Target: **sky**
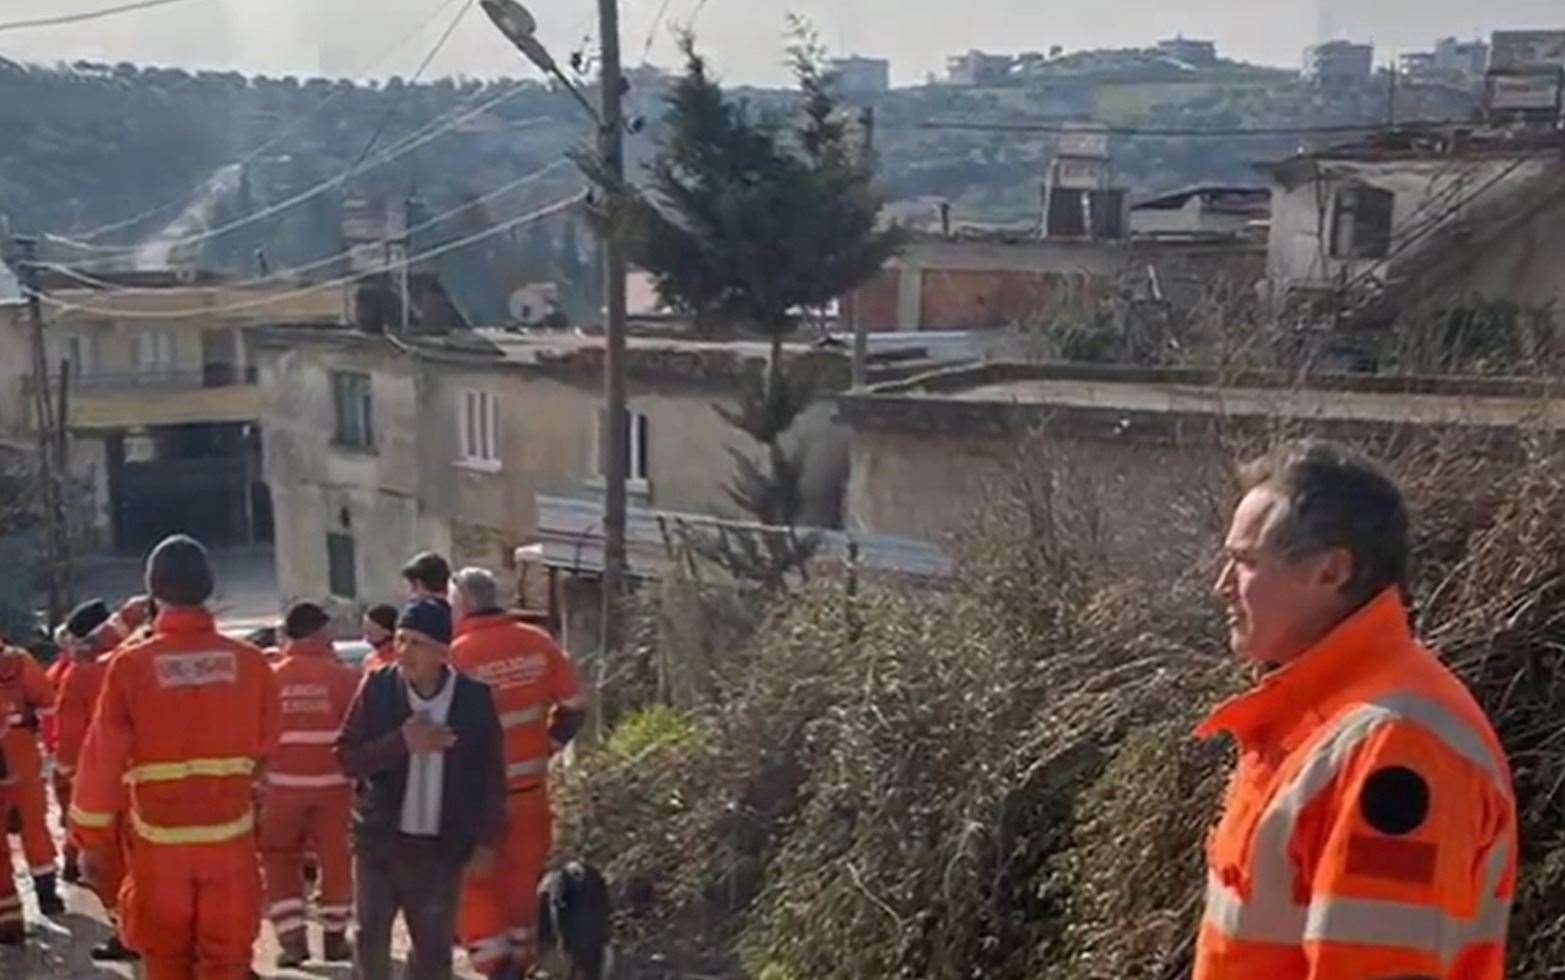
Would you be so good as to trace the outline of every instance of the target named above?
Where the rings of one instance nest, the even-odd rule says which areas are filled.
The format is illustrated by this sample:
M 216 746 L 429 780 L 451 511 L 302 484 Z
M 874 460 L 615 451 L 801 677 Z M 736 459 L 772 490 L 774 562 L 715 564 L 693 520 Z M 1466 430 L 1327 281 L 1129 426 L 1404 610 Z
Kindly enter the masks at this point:
M 791 11 L 809 18 L 829 50 L 891 58 L 894 85 L 916 84 L 943 70 L 946 55 L 967 50 L 1012 51 L 1146 46 L 1174 34 L 1215 40 L 1224 56 L 1265 64 L 1296 67 L 1304 46 L 1327 35 L 1375 41 L 1379 58 L 1428 47 L 1441 35 L 1470 37 L 1507 28 L 1565 28 L 1563 0 L 1144 0 L 1053 1 L 1028 0 L 763 0 L 620 0 L 626 63 L 676 63 L 672 28 L 694 22 L 699 41 L 725 82 L 774 85 L 784 83 L 785 14 Z M 42 63 L 80 59 L 236 70 L 249 74 L 373 77 L 411 76 L 447 25 L 469 0 L 181 0 L 169 6 L 59 27 L 0 32 L 0 56 Z M 424 76 L 532 74 L 474 4 Z M 597 33 L 595 0 L 530 0 L 541 38 L 560 60 Z M 0 0 L 0 22 L 113 7 L 123 0 Z

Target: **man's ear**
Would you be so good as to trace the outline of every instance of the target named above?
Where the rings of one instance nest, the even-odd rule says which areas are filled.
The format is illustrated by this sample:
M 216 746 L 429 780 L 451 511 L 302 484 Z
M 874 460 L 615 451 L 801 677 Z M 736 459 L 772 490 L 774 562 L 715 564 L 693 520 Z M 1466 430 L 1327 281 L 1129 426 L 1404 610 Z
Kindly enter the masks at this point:
M 1322 585 L 1336 591 L 1344 589 L 1353 578 L 1355 567 L 1353 555 L 1349 549 L 1340 546 L 1328 549 L 1319 556 L 1317 568 L 1318 581 Z

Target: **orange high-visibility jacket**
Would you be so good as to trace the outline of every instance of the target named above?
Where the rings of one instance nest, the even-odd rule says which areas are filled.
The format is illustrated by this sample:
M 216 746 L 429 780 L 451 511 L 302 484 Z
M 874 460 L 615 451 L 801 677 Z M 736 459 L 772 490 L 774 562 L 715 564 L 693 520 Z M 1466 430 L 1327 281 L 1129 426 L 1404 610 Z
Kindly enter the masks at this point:
M 123 811 L 137 836 L 154 844 L 218 843 L 248 835 L 254 826 L 253 785 L 257 764 L 271 752 L 278 733 L 279 704 L 275 679 L 263 656 L 254 647 L 216 634 L 211 614 L 199 609 L 172 608 L 159 611 L 151 637 L 121 646 L 110 660 L 99 703 L 79 759 L 70 814 L 72 832 L 83 846 L 103 846 L 112 838 L 115 815 Z
M 73 777 L 92 717 L 107 674 L 108 664 L 114 653 L 127 643 L 126 635 L 118 627 L 114 618 L 97 630 L 90 640 L 98 654 L 95 659 L 73 661 L 59 688 L 55 715 L 57 735 L 56 760 L 58 772 L 67 777 Z
M 1412 638 L 1399 592 L 1393 588 L 1353 615 L 1297 661 L 1267 676 L 1257 688 L 1220 706 L 1196 732 L 1202 737 L 1224 730 L 1236 737 L 1240 753 L 1221 819 L 1208 839 L 1208 899 L 1197 945 L 1195 980 L 1321 980 L 1426 977 L 1441 980 L 1500 980 L 1504 974 L 1505 932 L 1515 884 L 1516 818 L 1509 771 L 1500 743 L 1470 693 L 1438 660 Z
M 4 739 L 13 775 L 24 779 L 37 777 L 40 763 L 37 735 L 43 719 L 54 709 L 55 693 L 46 671 L 26 649 L 0 647 L 0 689 L 4 690 L 10 706 L 8 710 L 9 730 Z
M 58 738 L 58 710 L 66 679 L 72 666 L 72 658 L 63 649 L 46 671 L 46 676 L 55 695 L 55 706 L 41 713 L 40 734 L 47 752 L 52 755 L 57 754 Z
M 332 749 L 357 689 L 359 679 L 354 670 L 338 661 L 330 641 L 309 639 L 287 642 L 280 658 L 272 664 L 281 700 L 281 725 L 277 745 L 267 764 L 267 782 L 272 788 L 315 790 L 345 788 L 350 785 Z
M 549 731 L 555 707 L 581 711 L 585 704 L 573 664 L 544 631 L 519 622 L 504 612 L 467 616 L 459 626 L 451 654 L 455 667 L 490 686 L 503 732 L 508 789 L 528 789 L 544 780 L 553 748 Z

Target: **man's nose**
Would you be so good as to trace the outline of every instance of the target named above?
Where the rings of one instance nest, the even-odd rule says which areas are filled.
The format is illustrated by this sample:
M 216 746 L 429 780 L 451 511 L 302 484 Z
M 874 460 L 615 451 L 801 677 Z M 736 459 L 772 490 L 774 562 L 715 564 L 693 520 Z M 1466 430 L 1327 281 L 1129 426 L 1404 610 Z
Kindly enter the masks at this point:
M 1220 573 L 1213 586 L 1214 595 L 1220 598 L 1228 598 L 1232 595 L 1235 563 L 1229 558 L 1223 562 Z

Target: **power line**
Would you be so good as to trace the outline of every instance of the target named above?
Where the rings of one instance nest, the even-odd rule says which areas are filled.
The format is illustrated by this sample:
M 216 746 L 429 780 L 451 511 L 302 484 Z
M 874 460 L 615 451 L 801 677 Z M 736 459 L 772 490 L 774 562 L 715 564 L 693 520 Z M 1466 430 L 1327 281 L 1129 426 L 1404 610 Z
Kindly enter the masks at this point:
M 203 317 L 263 308 L 277 303 L 350 284 L 385 274 L 388 267 L 331 279 L 294 290 L 239 303 L 181 311 L 155 311 L 116 309 L 81 305 L 61 300 L 35 290 L 29 293 L 58 310 L 108 318 L 164 320 Z M 565 211 L 587 199 L 588 191 L 582 191 L 544 207 L 416 255 L 409 256 L 395 264 L 408 265 L 434 259 L 522 226 L 543 220 Z
M 405 230 L 403 234 L 409 236 L 446 222 L 470 209 L 501 197 L 566 165 L 566 160 L 557 160 L 533 172 L 514 180 Z M 65 276 L 87 286 L 104 290 L 104 297 L 139 294 L 171 295 L 186 292 L 207 292 L 211 287 L 198 286 L 162 288 L 154 287 L 131 287 L 85 274 L 70 266 L 56 263 L 45 263 L 41 267 Z M 356 246 L 311 262 L 275 271 L 267 275 L 244 280 L 222 282 L 221 287 L 229 289 L 249 288 L 292 279 L 303 273 L 326 267 L 338 261 L 349 258 L 364 247 Z
M 344 184 L 352 177 L 375 169 L 413 151 L 504 102 L 516 98 L 526 90 L 519 85 L 434 129 L 428 126 L 366 162 L 346 170 L 314 187 L 243 217 L 206 231 L 169 240 L 160 244 L 172 249 L 200 243 L 291 209 Z M 96 267 L 114 264 L 140 251 L 145 246 L 113 247 L 96 246 L 53 235 L 45 235 L 47 240 L 83 250 L 105 254 L 105 258 L 77 263 L 79 267 Z
M 24 29 L 50 27 L 100 19 L 126 13 L 149 9 L 187 1 L 185 0 L 140 0 L 138 1 L 81 13 L 38 18 L 10 22 L 0 23 L 0 33 Z
M 922 123 L 916 128 L 930 130 L 955 130 L 997 132 L 1019 132 L 1049 134 L 1096 134 L 1140 138 L 1224 138 L 1269 137 L 1370 133 L 1386 131 L 1466 125 L 1469 121 L 1449 119 L 1408 121 L 1391 128 L 1382 123 L 1244 129 L 1112 127 L 1089 123 L 1021 122 L 971 122 L 955 120 L 933 120 Z
M 177 198 L 128 218 L 101 225 L 73 235 L 74 241 L 89 242 L 106 234 L 137 224 L 146 219 L 174 207 L 187 204 L 213 182 L 210 176 Z M 330 93 L 320 100 L 304 115 L 295 120 L 280 132 L 258 145 L 234 164 L 245 167 L 290 137 L 345 93 L 345 89 L 335 86 Z M 394 45 L 369 63 L 369 67 L 378 68 L 426 29 L 431 22 L 458 0 L 443 0 L 414 29 L 406 34 Z
M 447 43 L 463 19 L 472 8 L 475 0 L 467 0 L 426 55 L 413 76 L 403 87 L 354 163 L 356 168 L 369 154 L 407 97 L 413 86 L 417 83 L 434 59 Z

